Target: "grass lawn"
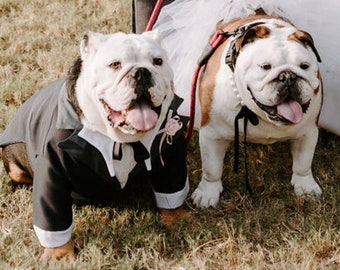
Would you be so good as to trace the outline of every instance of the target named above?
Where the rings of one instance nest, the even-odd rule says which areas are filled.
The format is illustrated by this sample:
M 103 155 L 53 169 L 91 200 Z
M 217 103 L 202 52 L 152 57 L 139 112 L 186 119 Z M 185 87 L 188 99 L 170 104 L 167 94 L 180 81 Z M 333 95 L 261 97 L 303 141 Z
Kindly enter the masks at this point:
M 185 205 L 193 212 L 193 219 L 179 224 L 172 229 L 165 228 L 160 222 L 159 215 L 153 203 L 151 190 L 146 187 L 138 187 L 121 203 L 102 208 L 87 206 L 74 208 L 74 236 L 78 256 L 75 262 L 64 260 L 47 263 L 38 262 L 42 250 L 32 228 L 32 210 L 31 187 L 13 187 L 1 163 L 0 168 L 0 269 L 195 269 L 340 269 L 340 142 L 338 137 L 322 130 L 313 164 L 314 175 L 324 191 L 319 199 L 296 197 L 289 182 L 292 164 L 289 152 L 289 146 L 284 142 L 269 147 L 250 145 L 248 150 L 250 179 L 255 191 L 253 197 L 248 194 L 245 186 L 243 170 L 237 176 L 232 172 L 233 156 L 232 150 L 225 158 L 224 189 L 220 203 L 215 209 L 195 209 L 189 197 Z M 72 62 L 78 54 L 80 38 L 86 30 L 108 33 L 119 31 L 130 32 L 131 26 L 130 0 L 89 0 L 67 1 L 31 0 L 0 0 L 0 131 L 3 130 L 18 108 L 25 100 L 44 85 L 65 75 Z M 188 148 L 188 167 L 192 192 L 199 182 L 201 174 L 197 134 L 195 134 Z

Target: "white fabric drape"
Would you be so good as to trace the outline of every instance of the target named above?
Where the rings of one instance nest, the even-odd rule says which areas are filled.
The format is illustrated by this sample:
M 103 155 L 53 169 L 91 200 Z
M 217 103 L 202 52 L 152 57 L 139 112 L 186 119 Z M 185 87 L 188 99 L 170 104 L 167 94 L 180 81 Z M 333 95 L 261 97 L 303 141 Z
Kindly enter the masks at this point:
M 242 17 L 253 14 L 256 9 L 261 7 L 267 14 L 281 16 L 287 18 L 298 28 L 308 32 L 312 35 L 317 49 L 322 59 L 320 65 L 324 86 L 324 102 L 319 121 L 320 128 L 322 127 L 340 136 L 340 58 L 339 54 L 340 48 L 340 0 L 334 0 L 236 0 L 177 0 L 163 8 L 154 27 L 161 33 L 162 44 L 168 53 L 170 61 L 175 73 L 175 84 L 176 92 L 183 93 L 186 102 L 190 101 L 190 86 L 193 72 L 196 62 L 214 30 L 217 22 L 221 20 L 228 21 L 233 18 Z

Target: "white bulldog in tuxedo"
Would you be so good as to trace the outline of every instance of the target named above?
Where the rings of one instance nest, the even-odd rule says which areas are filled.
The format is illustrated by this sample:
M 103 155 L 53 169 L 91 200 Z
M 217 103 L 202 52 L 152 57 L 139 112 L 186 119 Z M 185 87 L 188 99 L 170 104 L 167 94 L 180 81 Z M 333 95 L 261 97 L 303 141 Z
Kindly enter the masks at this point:
M 155 33 L 146 33 L 142 35 L 118 33 L 105 35 L 99 33 L 87 32 L 83 37 L 80 47 L 80 55 L 71 67 L 67 76 L 50 84 L 39 91 L 26 101 L 12 120 L 0 138 L 0 146 L 3 150 L 2 157 L 6 170 L 13 182 L 23 184 L 33 184 L 33 224 L 40 243 L 44 248 L 43 258 L 60 258 L 64 256 L 75 256 L 72 235 L 73 224 L 72 213 L 72 203 L 76 202 L 100 205 L 108 204 L 124 196 L 124 189 L 145 178 L 150 179 L 155 200 L 164 224 L 170 226 L 179 219 L 190 216 L 188 212 L 181 207 L 189 190 L 186 167 L 184 129 L 188 118 L 177 115 L 177 109 L 183 101 L 173 91 L 173 73 L 168 63 L 167 57 Z
M 200 118 L 199 139 L 201 151 L 203 175 L 200 183 L 192 195 L 194 204 L 201 207 L 216 206 L 223 188 L 221 180 L 224 157 L 230 142 L 234 140 L 234 121 L 242 107 L 256 115 L 257 121 L 256 125 L 248 124 L 246 140 L 253 143 L 270 144 L 279 141 L 290 141 L 293 160 L 293 171 L 291 182 L 297 195 L 310 194 L 321 194 L 321 189 L 312 176 L 311 165 L 318 136 L 317 122 L 322 101 L 322 84 L 318 64 L 320 58 L 314 46 L 312 37 L 307 33 L 294 27 L 291 23 L 283 19 L 263 14 L 259 14 L 235 20 L 219 27 L 225 32 L 235 33 L 225 39 L 221 45 L 216 49 L 200 73 L 198 91 L 200 110 Z M 240 138 L 244 139 L 244 129 L 239 128 Z M 243 128 L 243 118 L 238 123 Z

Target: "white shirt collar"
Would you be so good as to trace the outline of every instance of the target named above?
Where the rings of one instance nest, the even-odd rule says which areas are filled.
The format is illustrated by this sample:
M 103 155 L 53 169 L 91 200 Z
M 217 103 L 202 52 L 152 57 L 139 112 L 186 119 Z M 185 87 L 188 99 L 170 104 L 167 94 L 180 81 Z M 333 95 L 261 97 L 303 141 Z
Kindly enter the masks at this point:
M 84 139 L 98 150 L 102 155 L 106 163 L 109 172 L 111 177 L 113 177 L 116 175 L 114 167 L 112 155 L 113 155 L 113 149 L 115 141 L 114 141 L 100 132 L 90 130 L 84 127 L 78 134 L 78 136 Z M 153 140 L 147 136 L 141 139 L 140 141 L 148 151 L 150 153 L 151 146 Z M 150 158 L 144 161 L 148 170 L 151 170 L 151 160 Z

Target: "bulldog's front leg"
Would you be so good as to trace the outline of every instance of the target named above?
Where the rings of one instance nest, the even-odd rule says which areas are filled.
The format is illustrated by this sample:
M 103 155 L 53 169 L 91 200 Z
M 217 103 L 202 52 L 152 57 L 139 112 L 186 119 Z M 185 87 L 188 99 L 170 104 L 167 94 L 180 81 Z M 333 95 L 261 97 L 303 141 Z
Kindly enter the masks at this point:
M 313 157 L 318 138 L 318 127 L 313 127 L 308 130 L 308 133 L 298 139 L 292 140 L 291 145 L 291 149 L 293 160 L 293 173 L 291 183 L 294 187 L 295 194 L 298 196 L 311 194 L 318 195 L 322 193 L 321 189 L 314 179 L 312 174 L 311 167 Z
M 200 148 L 202 163 L 202 176 L 201 181 L 196 189 L 191 196 L 195 205 L 199 207 L 215 207 L 218 203 L 220 194 L 223 190 L 222 182 L 221 180 L 223 169 L 223 163 L 225 155 L 229 142 L 223 139 L 217 139 L 209 137 L 205 132 L 204 129 L 201 129 L 199 137 Z

